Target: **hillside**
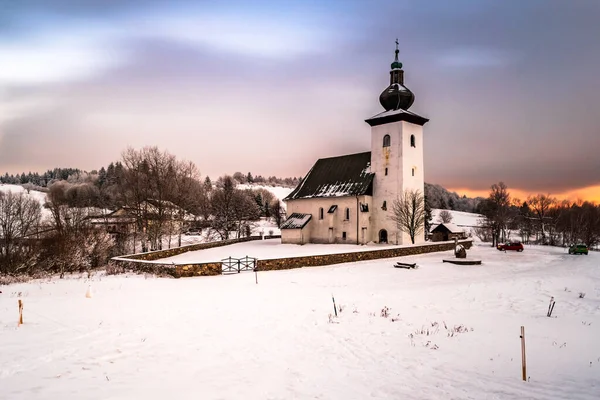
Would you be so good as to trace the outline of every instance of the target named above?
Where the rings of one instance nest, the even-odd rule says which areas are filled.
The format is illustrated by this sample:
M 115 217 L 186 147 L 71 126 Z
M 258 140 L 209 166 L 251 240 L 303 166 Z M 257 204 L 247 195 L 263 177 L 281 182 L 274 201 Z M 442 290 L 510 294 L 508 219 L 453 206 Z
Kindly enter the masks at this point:
M 42 206 L 46 203 L 47 199 L 46 193 L 34 190 L 27 191 L 24 187 L 20 185 L 8 184 L 0 184 L 0 192 L 9 193 L 7 192 L 19 193 L 23 193 L 28 196 L 38 201 L 40 204 L 42 212 L 42 218 L 45 219 L 50 217 L 50 211 Z

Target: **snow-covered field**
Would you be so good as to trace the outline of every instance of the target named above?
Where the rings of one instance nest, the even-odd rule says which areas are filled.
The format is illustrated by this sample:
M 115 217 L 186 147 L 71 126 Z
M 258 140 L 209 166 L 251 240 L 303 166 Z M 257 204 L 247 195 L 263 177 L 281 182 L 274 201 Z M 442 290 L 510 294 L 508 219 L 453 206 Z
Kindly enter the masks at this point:
M 600 254 L 568 256 L 564 249 L 528 246 L 523 253 L 506 253 L 478 245 L 468 255 L 484 259 L 483 266 L 455 266 L 440 262 L 447 254 L 438 253 L 405 258 L 419 263 L 419 270 L 393 269 L 393 259 L 330 266 L 258 273 L 258 286 L 252 273 L 175 280 L 126 276 L 40 281 L 0 288 L 0 399 L 331 399 L 598 399 L 600 381 Z M 520 325 L 525 325 L 529 383 L 521 381 Z M 24 325 L 17 328 L 17 292 L 24 301 Z M 557 300 L 553 318 L 545 317 L 550 296 Z M 342 309 L 338 318 L 333 317 L 331 294 Z M 94 295 L 90 300 L 84 296 L 90 282 Z M 388 307 L 388 318 L 380 315 Z
M 385 245 L 375 244 L 360 246 L 349 244 L 306 244 L 301 246 L 293 244 L 282 244 L 280 239 L 268 239 L 240 243 L 219 247 L 202 250 L 187 252 L 179 255 L 157 260 L 156 263 L 172 262 L 178 264 L 196 262 L 196 263 L 216 261 L 224 259 L 228 257 L 239 258 L 247 256 L 262 259 L 280 258 L 313 255 L 333 254 L 389 248 L 402 246 Z

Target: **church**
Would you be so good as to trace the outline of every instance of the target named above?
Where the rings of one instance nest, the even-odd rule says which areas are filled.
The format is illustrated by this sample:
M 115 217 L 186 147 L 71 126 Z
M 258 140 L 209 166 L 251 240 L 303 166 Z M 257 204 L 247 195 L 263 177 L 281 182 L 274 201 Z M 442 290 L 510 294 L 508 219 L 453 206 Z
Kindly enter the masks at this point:
M 423 126 L 429 120 L 408 110 L 414 102 L 414 94 L 404 85 L 404 72 L 398 58 L 398 41 L 396 41 L 395 59 L 391 65 L 390 84 L 381 94 L 379 99 L 384 111 L 366 120 L 371 128 L 371 151 L 328 158 L 319 159 L 296 188 L 284 200 L 287 207 L 287 220 L 281 225 L 282 243 L 304 244 L 309 243 L 338 243 L 357 244 L 378 243 L 411 244 L 410 236 L 398 229 L 395 222 L 390 219 L 394 200 L 406 190 L 418 190 L 424 194 L 423 137 Z M 415 244 L 425 242 L 424 232 L 415 238 Z

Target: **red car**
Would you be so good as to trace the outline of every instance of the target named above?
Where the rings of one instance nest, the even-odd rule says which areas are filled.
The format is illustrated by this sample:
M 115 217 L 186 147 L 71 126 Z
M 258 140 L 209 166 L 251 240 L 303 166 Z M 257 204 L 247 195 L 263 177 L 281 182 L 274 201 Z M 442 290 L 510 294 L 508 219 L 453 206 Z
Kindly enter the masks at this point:
M 498 244 L 497 247 L 498 250 L 505 250 L 503 251 L 511 250 L 520 252 L 524 250 L 524 247 L 522 243 L 518 242 L 509 242 L 511 243 Z

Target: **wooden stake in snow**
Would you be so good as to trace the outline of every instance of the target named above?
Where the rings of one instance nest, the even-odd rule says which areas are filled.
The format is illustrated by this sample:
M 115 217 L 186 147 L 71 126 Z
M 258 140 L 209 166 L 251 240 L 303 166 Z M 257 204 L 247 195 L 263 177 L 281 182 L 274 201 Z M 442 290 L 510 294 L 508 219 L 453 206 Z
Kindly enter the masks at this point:
M 86 293 L 86 298 L 91 298 L 92 296 L 91 285 L 89 285 L 87 290 Z
M 254 269 L 255 274 L 255 278 L 256 284 L 258 284 L 257 271 L 258 270 Z
M 23 324 L 23 303 L 21 299 L 18 300 L 19 315 L 19 319 L 18 326 L 19 326 Z
M 521 337 L 520 335 L 521 340 L 522 360 L 522 377 L 523 381 L 527 381 L 526 374 L 526 363 L 525 342 L 525 333 L 524 326 L 521 326 Z
M 555 303 L 553 295 L 550 300 L 548 311 L 547 313 L 547 317 L 551 317 L 554 307 Z
M 338 317 L 337 310 L 334 297 L 333 298 L 333 294 L 332 293 L 332 298 L 334 309 L 335 316 Z

